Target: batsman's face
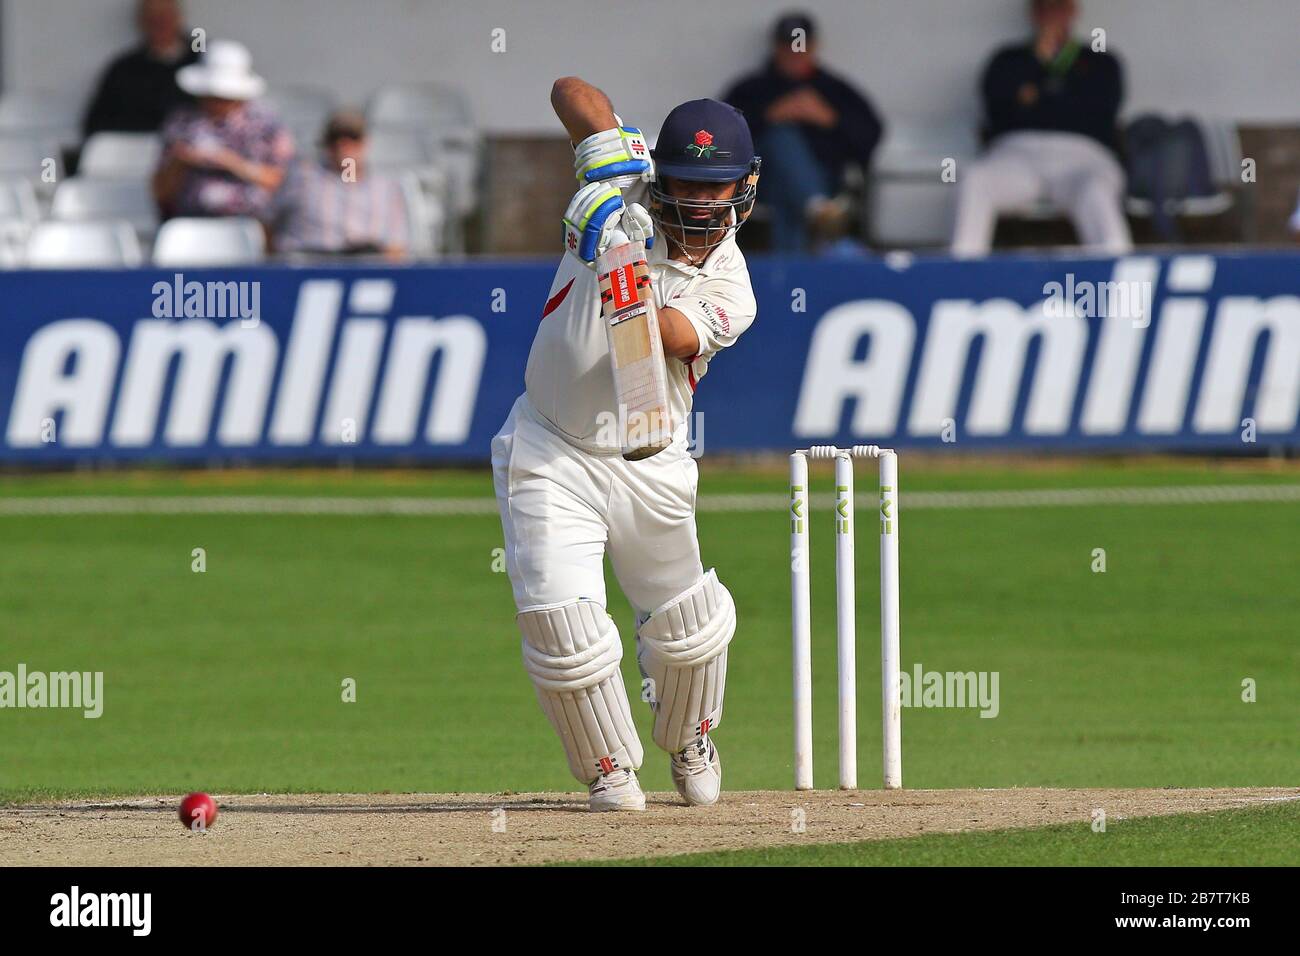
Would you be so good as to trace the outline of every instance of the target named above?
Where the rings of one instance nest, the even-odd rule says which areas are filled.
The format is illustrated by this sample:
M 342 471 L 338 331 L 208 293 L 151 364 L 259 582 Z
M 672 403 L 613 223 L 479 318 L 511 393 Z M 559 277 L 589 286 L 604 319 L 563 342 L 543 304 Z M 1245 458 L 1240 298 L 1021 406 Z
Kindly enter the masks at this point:
M 684 180 L 665 176 L 663 186 L 667 194 L 685 202 L 679 208 L 681 219 L 685 226 L 707 226 L 718 214 L 716 207 L 711 208 L 709 203 L 733 199 L 736 194 L 738 182 L 719 183 Z M 674 242 L 689 247 L 701 247 L 716 239 L 716 234 L 724 230 L 719 228 L 710 232 L 678 229 L 668 224 L 666 228 Z
M 734 198 L 737 186 L 736 182 L 723 183 L 690 181 L 666 176 L 664 179 L 665 191 L 674 197 L 692 200 L 722 200 Z

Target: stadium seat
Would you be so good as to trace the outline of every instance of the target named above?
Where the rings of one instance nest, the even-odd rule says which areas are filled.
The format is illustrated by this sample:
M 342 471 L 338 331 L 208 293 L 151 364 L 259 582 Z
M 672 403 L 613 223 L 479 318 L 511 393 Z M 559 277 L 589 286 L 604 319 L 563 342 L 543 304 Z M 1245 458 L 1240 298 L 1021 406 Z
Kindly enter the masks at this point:
M 135 267 L 142 263 L 142 255 L 135 232 L 129 223 L 113 221 L 85 222 L 44 221 L 39 223 L 32 229 L 26 248 L 26 264 L 33 268 L 102 268 Z
M 76 176 L 63 181 L 56 189 L 50 211 L 51 219 L 62 221 L 125 220 L 143 237 L 151 235 L 158 227 L 158 211 L 147 179 L 99 179 Z
M 451 210 L 457 220 L 473 211 L 477 203 L 478 182 L 481 142 L 467 98 L 461 91 L 441 84 L 399 84 L 381 87 L 373 96 L 367 108 L 367 116 L 373 134 L 380 129 L 424 131 L 433 143 L 450 177 Z M 460 241 L 457 227 L 456 243 Z
M 313 154 L 327 120 L 338 104 L 333 93 L 321 87 L 302 85 L 287 85 L 271 89 L 262 99 L 263 105 L 270 109 L 291 132 L 300 155 L 309 156 Z
M 414 128 L 394 127 L 379 127 L 371 130 L 368 136 L 367 155 L 369 163 L 385 167 L 417 168 L 437 165 L 440 157 L 433 139 L 426 131 Z
M 889 123 L 885 138 L 874 156 L 866 206 L 865 233 L 873 244 L 881 247 L 944 246 L 950 241 L 956 199 L 955 183 L 941 181 L 940 175 L 944 159 L 956 159 L 959 171 L 962 163 L 979 155 L 975 131 L 962 123 L 901 118 Z
M 1206 148 L 1210 177 L 1217 190 L 1213 195 L 1187 197 L 1171 203 L 1173 213 L 1178 216 L 1191 217 L 1212 217 L 1226 212 L 1233 207 L 1235 194 L 1233 187 L 1241 182 L 1242 150 L 1235 122 L 1218 118 L 1196 117 L 1195 121 L 1200 130 Z M 1153 203 L 1148 199 L 1130 196 L 1126 200 L 1126 212 L 1136 217 L 1149 217 L 1154 213 Z
M 0 96 L 0 134 L 31 137 L 53 141 L 60 146 L 73 146 L 80 142 L 80 119 L 81 103 L 68 96 L 47 91 L 8 91 Z
M 63 167 L 60 149 L 56 141 L 33 136 L 8 134 L 0 131 L 0 178 L 21 177 L 33 185 L 38 194 L 48 197 L 63 177 Z M 48 176 L 44 175 L 46 168 L 50 171 Z
M 367 119 L 372 126 L 410 127 L 428 129 L 452 129 L 473 130 L 473 120 L 467 99 L 461 91 L 441 84 L 393 84 L 382 87 L 373 95 L 367 108 Z
M 0 179 L 0 221 L 7 223 L 19 223 L 29 226 L 40 220 L 40 209 L 33 186 L 27 179 L 19 177 Z
M 158 232 L 153 249 L 153 264 L 159 267 L 188 266 L 228 266 L 254 264 L 263 261 L 265 254 L 265 238 L 261 225 L 251 218 L 231 217 L 227 218 L 174 218 L 163 223 Z
M 81 155 L 78 173 L 83 176 L 104 179 L 148 179 L 156 168 L 161 152 L 161 139 L 157 134 L 141 133 L 102 132 L 91 135 L 87 140 Z
M 401 162 L 377 162 L 370 160 L 367 167 L 372 175 L 381 175 L 400 182 L 413 234 L 412 254 L 421 257 L 432 256 L 447 249 L 449 179 L 446 170 L 437 165 L 419 164 L 413 165 Z
M 410 253 L 413 258 L 433 258 L 443 247 L 443 230 L 445 226 L 445 208 L 437 197 L 426 194 L 418 174 L 412 170 L 396 171 L 395 176 L 401 187 L 411 233 L 411 244 Z
M 32 227 L 40 218 L 40 208 L 33 188 L 30 182 L 22 178 L 0 179 L 0 268 L 15 268 L 21 266 L 25 255 L 26 242 Z
M 453 181 L 451 170 L 444 165 L 444 159 L 431 135 L 423 129 L 387 127 L 373 130 L 369 135 L 368 164 L 373 173 L 386 175 L 404 183 L 404 192 L 408 191 L 409 181 L 412 175 L 418 186 L 419 220 L 427 231 L 431 246 L 418 254 L 428 255 L 448 247 L 449 218 L 448 211 L 456 208 L 452 195 Z M 422 247 L 426 244 L 422 240 L 415 245 Z M 408 194 L 408 206 L 414 198 Z

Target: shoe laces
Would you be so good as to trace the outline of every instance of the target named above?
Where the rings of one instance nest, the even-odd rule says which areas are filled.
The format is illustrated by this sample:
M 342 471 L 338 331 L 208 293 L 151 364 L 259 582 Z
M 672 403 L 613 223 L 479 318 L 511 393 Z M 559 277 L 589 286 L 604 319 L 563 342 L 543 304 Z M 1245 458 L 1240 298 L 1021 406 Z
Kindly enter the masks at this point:
M 632 778 L 632 771 L 625 768 L 619 768 L 607 774 L 602 773 L 591 786 L 592 793 L 601 792 L 607 789 L 615 789 L 628 785 Z
M 676 754 L 679 768 L 687 775 L 696 775 L 706 772 L 709 768 L 707 737 L 692 743 Z

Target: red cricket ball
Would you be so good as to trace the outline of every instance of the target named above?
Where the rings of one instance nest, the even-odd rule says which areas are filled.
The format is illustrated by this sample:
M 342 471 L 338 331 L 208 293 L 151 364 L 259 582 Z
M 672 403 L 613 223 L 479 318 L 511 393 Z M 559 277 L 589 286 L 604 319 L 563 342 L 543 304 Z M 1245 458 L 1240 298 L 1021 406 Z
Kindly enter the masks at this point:
M 187 828 L 197 831 L 205 830 L 213 825 L 218 815 L 217 804 L 208 793 L 197 792 L 188 794 L 181 802 L 179 810 L 179 819 Z

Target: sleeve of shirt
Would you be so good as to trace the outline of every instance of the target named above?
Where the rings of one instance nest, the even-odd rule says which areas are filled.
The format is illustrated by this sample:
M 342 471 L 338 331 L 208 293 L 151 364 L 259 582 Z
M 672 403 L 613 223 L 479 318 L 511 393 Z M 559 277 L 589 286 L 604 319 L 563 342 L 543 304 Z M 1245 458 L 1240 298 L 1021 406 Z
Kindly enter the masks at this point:
M 296 155 L 296 144 L 287 127 L 279 126 L 274 131 L 271 142 L 270 159 L 269 164 L 283 169 L 287 168 Z
M 878 115 L 868 99 L 847 83 L 828 74 L 825 86 L 826 97 L 839 116 L 836 131 L 843 140 L 851 159 L 867 165 L 883 134 L 884 128 Z
M 185 133 L 186 129 L 185 114 L 181 111 L 176 111 L 169 115 L 164 121 L 160 131 L 161 148 L 164 154 L 178 143 L 186 139 Z
M 689 290 L 663 304 L 683 313 L 696 331 L 699 342 L 699 356 L 707 358 L 734 344 L 742 333 L 751 326 L 756 316 L 757 308 L 747 270 L 742 266 L 739 270 L 709 277 Z

